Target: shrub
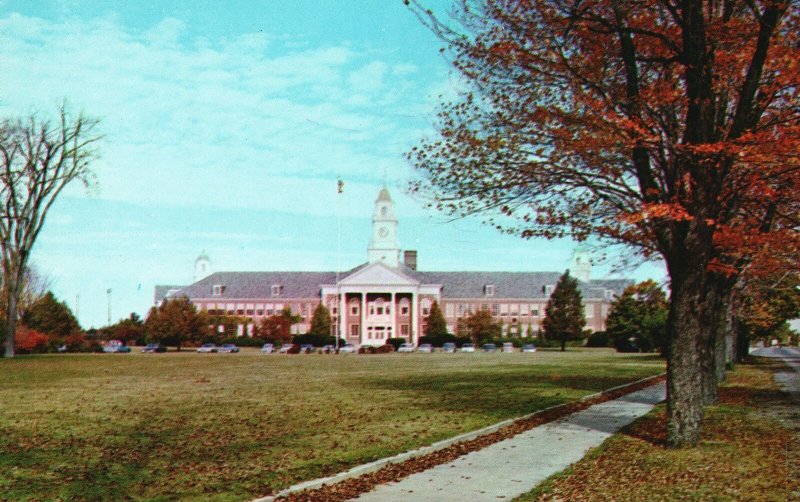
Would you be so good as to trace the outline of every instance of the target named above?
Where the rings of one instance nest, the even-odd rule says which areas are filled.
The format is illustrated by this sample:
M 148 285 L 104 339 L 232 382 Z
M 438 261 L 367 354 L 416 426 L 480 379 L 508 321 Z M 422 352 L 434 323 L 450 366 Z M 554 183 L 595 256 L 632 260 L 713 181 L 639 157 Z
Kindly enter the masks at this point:
M 218 342 L 220 344 L 235 344 L 242 347 L 260 347 L 266 342 L 262 339 L 259 338 L 242 336 L 243 337 L 228 337 L 223 339 Z
M 64 340 L 64 344 L 66 347 L 68 352 L 95 352 L 102 349 L 100 342 L 96 340 L 89 340 L 82 334 L 74 334 L 67 336 Z
M 385 341 L 387 345 L 391 345 L 394 349 L 395 351 L 399 349 L 400 346 L 404 343 L 408 343 L 408 341 L 404 338 L 389 338 Z
M 435 347 L 441 347 L 445 343 L 454 343 L 457 341 L 457 337 L 453 335 L 448 333 L 443 334 L 423 336 L 419 338 L 419 344 L 423 344 L 425 343 L 430 344 Z
M 321 347 L 325 345 L 336 345 L 336 337 L 331 335 L 320 335 L 309 333 L 305 334 L 295 335 L 292 340 L 292 343 L 299 344 L 310 344 L 316 347 Z M 340 338 L 339 341 L 339 346 L 342 346 L 346 343 L 345 340 Z
M 374 353 L 379 354 L 390 353 L 395 352 L 395 350 L 394 346 L 389 344 L 385 344 L 385 345 L 377 347 Z
M 501 347 L 505 343 L 512 343 L 514 347 L 518 348 L 526 343 L 530 343 L 532 341 L 518 337 L 497 337 L 493 339 L 487 340 L 486 339 L 486 343 L 493 343 L 499 347 Z
M 49 339 L 47 336 L 37 331 L 20 325 L 15 334 L 14 339 L 17 353 L 22 354 L 43 353 L 47 351 Z
M 455 338 L 454 343 L 456 343 L 458 347 L 462 347 L 464 343 L 473 343 L 473 341 L 471 337 L 467 336 L 458 336 L 456 337 Z
M 596 331 L 589 336 L 587 340 L 586 347 L 610 347 L 610 339 L 608 335 L 605 331 Z

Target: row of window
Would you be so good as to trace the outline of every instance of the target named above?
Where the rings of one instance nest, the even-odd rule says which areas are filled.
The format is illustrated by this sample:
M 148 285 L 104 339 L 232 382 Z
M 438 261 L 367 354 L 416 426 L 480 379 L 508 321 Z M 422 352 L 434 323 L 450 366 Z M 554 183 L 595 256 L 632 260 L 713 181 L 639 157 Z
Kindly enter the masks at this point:
M 225 292 L 226 286 L 217 284 L 212 286 L 212 296 L 221 296 Z M 271 285 L 270 290 L 271 296 L 276 297 L 281 295 L 284 289 L 283 285 Z
M 489 297 L 495 296 L 496 292 L 496 287 L 492 284 L 486 284 L 483 289 L 484 296 Z M 545 297 L 549 298 L 552 294 L 555 289 L 555 285 L 546 285 L 542 287 L 542 292 Z
M 457 318 L 472 315 L 479 310 L 489 310 L 494 317 L 540 317 L 544 315 L 544 311 L 539 304 L 522 304 L 495 303 L 489 304 L 445 303 L 445 316 L 449 318 Z M 277 315 L 285 308 L 284 304 L 211 304 L 204 305 L 196 304 L 198 310 L 205 308 L 209 315 L 220 315 L 257 317 Z M 369 316 L 392 316 L 393 309 L 391 303 L 380 301 L 368 302 L 367 307 Z M 317 304 L 311 303 L 288 304 L 293 314 L 310 319 Z M 404 298 L 399 304 L 398 313 L 402 316 L 410 316 L 410 303 Z M 355 299 L 349 302 L 349 315 L 354 316 L 360 315 L 360 301 Z M 424 298 L 421 302 L 421 311 L 422 317 L 427 317 L 430 312 L 431 301 Z M 595 304 L 585 304 L 585 317 L 595 317 Z M 338 317 L 338 308 L 331 303 L 330 312 L 333 317 Z M 603 315 L 607 315 L 607 306 L 603 306 L 602 311 Z
M 544 315 L 544 310 L 540 304 L 508 304 L 504 303 L 482 304 L 455 304 L 449 303 L 445 305 L 445 317 L 464 317 L 475 314 L 479 310 L 489 310 L 494 317 L 540 317 Z M 585 317 L 594 317 L 595 313 L 595 304 L 584 304 Z
M 210 303 L 205 305 L 201 304 L 195 304 L 197 310 L 204 310 L 210 315 L 219 315 L 257 317 L 277 315 L 281 313 L 286 306 L 290 307 L 292 314 L 310 318 L 316 305 L 312 303 L 282 304 L 231 304 Z
M 487 310 L 491 312 L 493 316 L 499 316 L 503 317 L 510 316 L 528 316 L 537 317 L 543 314 L 539 304 L 508 304 L 504 303 L 482 304 L 455 304 L 449 303 L 445 305 L 445 317 L 463 317 L 474 314 L 479 310 Z

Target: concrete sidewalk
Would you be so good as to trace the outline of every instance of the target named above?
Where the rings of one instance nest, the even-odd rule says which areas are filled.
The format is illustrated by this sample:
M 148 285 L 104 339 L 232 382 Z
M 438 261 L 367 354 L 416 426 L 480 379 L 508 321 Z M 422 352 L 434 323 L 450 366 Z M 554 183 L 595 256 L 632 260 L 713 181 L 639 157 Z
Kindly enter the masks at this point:
M 580 460 L 589 449 L 597 446 L 620 429 L 647 413 L 656 404 L 665 399 L 665 383 L 660 383 L 617 399 L 596 405 L 558 420 L 540 426 L 461 457 L 456 460 L 410 476 L 398 482 L 381 485 L 371 492 L 362 495 L 354 500 L 372 502 L 407 502 L 489 501 L 508 500 L 529 491 L 543 480 Z

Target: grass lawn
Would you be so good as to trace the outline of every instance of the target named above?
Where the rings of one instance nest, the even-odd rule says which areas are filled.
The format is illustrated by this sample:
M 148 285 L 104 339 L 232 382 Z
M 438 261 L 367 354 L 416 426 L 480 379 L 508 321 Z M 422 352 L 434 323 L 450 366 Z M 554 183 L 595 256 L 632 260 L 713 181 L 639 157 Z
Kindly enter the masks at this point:
M 565 353 L 544 351 L 534 354 L 509 354 L 261 355 L 256 351 L 228 354 L 167 353 L 27 356 L 0 362 L 0 500 L 175 500 L 242 500 L 267 494 L 298 482 L 338 472 L 348 467 L 427 444 L 504 419 L 527 413 L 664 371 L 664 362 L 656 356 L 575 349 Z
M 551 478 L 517 501 L 588 501 L 625 500 L 648 501 L 679 500 L 734 500 L 777 501 L 800 500 L 800 429 L 798 425 L 799 412 L 788 396 L 779 392 L 772 379 L 772 372 L 779 363 L 768 360 L 758 360 L 753 364 L 741 365 L 728 375 L 728 381 L 720 390 L 720 404 L 707 408 L 699 447 L 689 449 L 667 449 L 663 447 L 666 419 L 664 406 L 660 405 L 649 414 L 610 439 L 568 470 Z

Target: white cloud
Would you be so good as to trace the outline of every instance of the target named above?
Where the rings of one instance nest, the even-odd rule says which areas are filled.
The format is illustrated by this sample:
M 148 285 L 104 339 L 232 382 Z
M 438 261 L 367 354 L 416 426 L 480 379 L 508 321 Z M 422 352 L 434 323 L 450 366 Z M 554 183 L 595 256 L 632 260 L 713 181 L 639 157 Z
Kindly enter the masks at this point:
M 389 67 L 384 63 L 379 61 L 370 63 L 349 74 L 348 81 L 348 85 L 352 91 L 357 92 L 373 93 L 384 89 L 384 78 Z
M 375 184 L 381 181 L 384 167 L 396 174 L 406 169 L 395 145 L 409 142 L 410 130 L 397 113 L 407 108 L 408 93 L 415 87 L 401 75 L 413 73 L 413 64 L 394 65 L 360 55 L 351 46 L 288 47 L 287 40 L 260 33 L 246 34 L 214 45 L 203 39 L 191 39 L 183 22 L 169 17 L 140 33 L 123 28 L 114 17 L 50 24 L 40 19 L 13 14 L 0 22 L 0 40 L 8 55 L 3 68 L 10 77 L 0 82 L 1 108 L 4 113 L 25 113 L 32 109 L 51 110 L 65 95 L 73 106 L 101 119 L 105 138 L 97 168 L 101 196 L 115 200 L 157 204 L 214 205 L 286 209 L 314 215 L 325 208 L 306 188 L 321 189 L 337 176 Z

